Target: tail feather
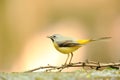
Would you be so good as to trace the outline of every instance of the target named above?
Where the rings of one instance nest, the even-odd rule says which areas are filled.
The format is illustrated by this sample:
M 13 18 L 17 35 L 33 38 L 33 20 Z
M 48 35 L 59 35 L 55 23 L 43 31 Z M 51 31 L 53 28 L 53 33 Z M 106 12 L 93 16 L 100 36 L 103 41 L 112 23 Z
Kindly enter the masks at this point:
M 111 37 L 100 37 L 102 38 L 95 39 L 91 39 L 91 41 L 96 41 L 108 39 L 113 38 Z
M 87 44 L 94 41 L 104 40 L 112 38 L 113 37 L 100 37 L 102 38 L 94 39 L 82 40 L 78 40 L 78 44 L 79 43 L 82 45 Z
M 87 40 L 77 40 L 79 41 L 76 41 L 82 45 L 86 44 L 92 41 L 89 39 Z

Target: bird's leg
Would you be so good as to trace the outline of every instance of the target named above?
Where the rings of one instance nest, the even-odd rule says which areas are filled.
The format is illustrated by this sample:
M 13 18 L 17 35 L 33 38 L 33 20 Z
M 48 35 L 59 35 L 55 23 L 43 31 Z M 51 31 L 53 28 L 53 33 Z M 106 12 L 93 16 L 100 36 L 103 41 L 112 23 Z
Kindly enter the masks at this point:
M 66 65 L 67 62 L 69 57 L 69 53 L 68 55 L 64 65 Z
M 70 64 L 72 60 L 73 54 L 71 51 L 71 57 L 69 63 Z

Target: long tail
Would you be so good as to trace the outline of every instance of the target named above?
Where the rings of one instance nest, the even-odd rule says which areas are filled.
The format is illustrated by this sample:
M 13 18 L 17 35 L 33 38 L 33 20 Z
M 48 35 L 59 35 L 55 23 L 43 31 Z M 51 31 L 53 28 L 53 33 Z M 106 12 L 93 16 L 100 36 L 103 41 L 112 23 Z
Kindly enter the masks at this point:
M 78 40 L 78 42 L 82 45 L 87 44 L 94 41 L 104 40 L 112 38 L 113 37 L 100 37 L 102 38 L 94 39 L 82 40 Z
M 108 39 L 113 38 L 111 37 L 100 37 L 102 38 L 95 39 L 91 39 L 91 41 L 96 41 Z

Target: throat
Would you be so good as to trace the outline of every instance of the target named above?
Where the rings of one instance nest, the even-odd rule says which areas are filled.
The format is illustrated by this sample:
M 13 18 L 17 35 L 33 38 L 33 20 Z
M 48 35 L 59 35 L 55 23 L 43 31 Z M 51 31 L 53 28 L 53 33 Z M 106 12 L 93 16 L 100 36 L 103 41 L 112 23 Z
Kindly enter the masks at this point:
M 54 39 L 51 38 L 52 42 L 54 42 Z

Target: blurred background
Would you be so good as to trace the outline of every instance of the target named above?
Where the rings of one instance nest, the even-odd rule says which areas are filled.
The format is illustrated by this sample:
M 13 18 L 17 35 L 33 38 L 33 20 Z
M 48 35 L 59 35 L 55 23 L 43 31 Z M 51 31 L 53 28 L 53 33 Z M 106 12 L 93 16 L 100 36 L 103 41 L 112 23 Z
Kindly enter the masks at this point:
M 45 37 L 54 34 L 59 34 L 72 37 L 76 39 L 86 39 L 97 38 L 105 36 L 109 36 L 113 38 L 109 40 L 95 42 L 87 45 L 74 52 L 74 57 L 72 61 L 73 62 L 85 61 L 86 59 L 95 61 L 104 62 L 118 62 L 120 59 L 120 34 L 120 0 L 49 0 L 0 0 L 0 72 L 20 72 L 35 68 L 40 66 L 53 65 L 61 65 L 65 62 L 67 55 L 62 54 L 56 50 L 55 49 L 50 39 L 49 39 Z

